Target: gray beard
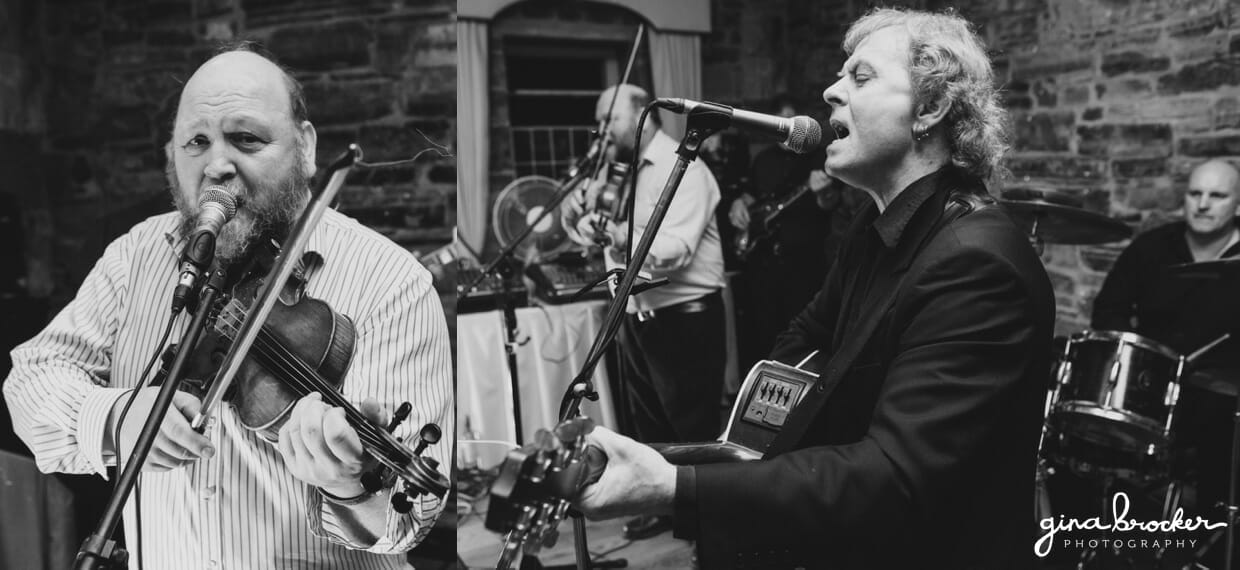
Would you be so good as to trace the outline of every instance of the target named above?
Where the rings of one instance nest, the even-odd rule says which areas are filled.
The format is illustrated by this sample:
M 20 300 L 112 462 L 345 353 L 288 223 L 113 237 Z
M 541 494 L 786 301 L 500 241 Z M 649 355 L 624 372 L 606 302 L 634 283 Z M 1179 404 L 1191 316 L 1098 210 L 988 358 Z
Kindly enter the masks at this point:
M 225 185 L 233 194 L 239 197 L 236 215 L 222 227 L 216 241 L 216 259 L 220 265 L 226 267 L 245 257 L 252 246 L 265 239 L 282 241 L 288 234 L 308 200 L 308 178 L 301 174 L 303 170 L 300 164 L 295 166 L 292 172 L 275 185 L 241 189 L 236 179 Z M 196 228 L 199 214 L 201 209 L 197 203 L 188 203 L 180 189 L 173 165 L 169 163 L 167 177 L 174 203 L 181 215 L 179 233 L 182 240 L 187 240 Z

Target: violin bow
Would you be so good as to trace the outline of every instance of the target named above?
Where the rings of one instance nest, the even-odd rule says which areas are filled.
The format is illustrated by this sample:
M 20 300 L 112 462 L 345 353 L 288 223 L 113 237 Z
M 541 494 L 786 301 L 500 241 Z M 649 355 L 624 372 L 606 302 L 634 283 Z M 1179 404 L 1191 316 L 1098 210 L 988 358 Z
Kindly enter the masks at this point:
M 191 428 L 201 431 L 229 388 L 262 327 L 279 297 L 284 285 L 296 266 L 309 240 L 310 235 L 334 199 L 351 169 L 362 157 L 362 150 L 355 144 L 350 144 L 348 150 L 327 167 L 326 172 L 317 188 L 312 189 L 311 199 L 286 240 L 276 261 L 247 313 L 248 317 L 238 331 L 210 388 L 203 399 L 201 409 L 191 421 Z
M 635 35 L 628 57 L 624 73 L 618 85 L 628 84 L 639 47 L 644 36 L 645 26 L 641 22 Z M 619 89 L 615 89 L 610 100 L 607 114 L 601 128 L 600 156 L 605 151 L 610 143 L 610 125 L 612 121 L 612 114 L 618 98 Z M 600 157 L 595 163 L 590 180 L 596 180 L 605 161 Z

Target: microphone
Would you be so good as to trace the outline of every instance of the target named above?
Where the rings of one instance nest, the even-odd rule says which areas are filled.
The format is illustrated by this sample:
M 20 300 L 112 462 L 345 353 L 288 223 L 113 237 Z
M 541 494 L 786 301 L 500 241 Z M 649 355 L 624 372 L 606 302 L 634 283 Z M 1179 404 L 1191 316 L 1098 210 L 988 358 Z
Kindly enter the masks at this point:
M 822 130 L 820 124 L 810 117 L 801 115 L 789 118 L 739 109 L 717 103 L 697 101 L 679 98 L 660 98 L 655 101 L 656 106 L 679 114 L 710 113 L 721 113 L 729 116 L 731 125 L 743 130 L 775 137 L 796 153 L 803 154 L 813 151 L 820 145 L 822 138 Z
M 201 273 L 209 267 L 215 256 L 216 239 L 221 229 L 236 213 L 237 198 L 224 187 L 219 185 L 208 186 L 202 193 L 198 203 L 200 211 L 196 228 L 190 235 L 181 257 L 181 274 L 172 298 L 172 308 L 174 313 L 178 313 L 184 306 L 187 297 L 196 286 Z

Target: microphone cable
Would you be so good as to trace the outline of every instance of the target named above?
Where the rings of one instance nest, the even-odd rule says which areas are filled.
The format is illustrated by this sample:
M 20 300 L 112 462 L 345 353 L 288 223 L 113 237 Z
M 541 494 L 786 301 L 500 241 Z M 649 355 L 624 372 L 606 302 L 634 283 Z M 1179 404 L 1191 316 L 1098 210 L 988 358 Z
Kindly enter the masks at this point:
M 139 378 L 136 388 L 132 391 L 123 407 L 116 423 L 116 428 L 112 435 L 114 453 L 116 458 L 118 477 L 123 468 L 123 452 L 120 443 L 120 435 L 126 416 L 141 390 L 149 386 L 153 378 L 148 380 L 147 377 L 153 365 L 163 351 L 174 325 L 178 311 L 173 310 L 162 336 Z M 141 541 L 142 529 L 141 498 L 141 468 L 135 478 L 134 491 L 136 534 L 134 541 L 135 546 Z M 136 558 L 137 570 L 142 570 L 142 551 L 138 550 Z

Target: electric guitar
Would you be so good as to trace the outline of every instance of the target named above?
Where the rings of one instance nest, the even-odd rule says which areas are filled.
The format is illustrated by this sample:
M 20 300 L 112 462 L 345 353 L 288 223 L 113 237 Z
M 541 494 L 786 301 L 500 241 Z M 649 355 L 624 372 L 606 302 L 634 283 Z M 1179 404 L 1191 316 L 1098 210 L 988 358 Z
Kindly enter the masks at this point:
M 571 501 L 586 486 L 598 480 L 606 468 L 607 458 L 599 447 L 587 445 L 585 436 L 594 429 L 594 422 L 585 416 L 561 422 L 553 431 L 539 430 L 533 442 L 510 452 L 499 469 L 498 477 L 492 485 L 485 528 L 505 534 L 505 545 L 496 568 L 502 570 L 512 567 L 520 551 L 534 556 L 541 548 L 553 546 L 558 538 L 558 525 L 567 516 Z M 672 464 L 686 465 L 759 460 L 773 441 L 789 415 L 819 378 L 817 373 L 801 368 L 815 353 L 795 367 L 774 361 L 761 361 L 750 370 L 741 387 L 727 425 L 719 439 L 713 442 L 651 445 Z
M 743 261 L 755 250 L 760 243 L 772 236 L 776 228 L 775 223 L 783 212 L 796 201 L 810 192 L 810 186 L 806 183 L 800 185 L 792 192 L 778 200 L 764 200 L 748 206 L 750 220 L 746 228 L 739 230 L 733 239 L 733 249 L 739 259 Z

